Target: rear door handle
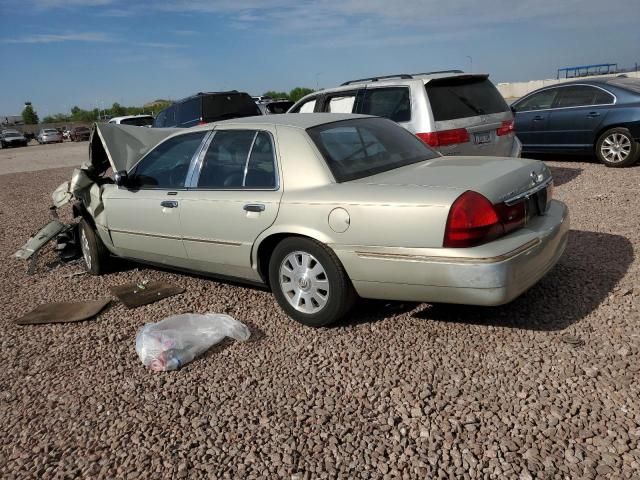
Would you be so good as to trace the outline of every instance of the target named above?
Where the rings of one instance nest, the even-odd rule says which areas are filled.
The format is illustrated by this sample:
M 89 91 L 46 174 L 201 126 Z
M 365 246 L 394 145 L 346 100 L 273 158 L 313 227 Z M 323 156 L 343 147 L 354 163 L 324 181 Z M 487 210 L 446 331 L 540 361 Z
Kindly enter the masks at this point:
M 265 205 L 263 204 L 248 204 L 244 205 L 243 209 L 248 212 L 261 212 L 265 210 Z
M 589 118 L 595 118 L 600 116 L 600 113 L 596 112 L 591 112 L 586 116 Z
M 544 117 L 539 115 L 533 118 L 533 121 L 539 121 L 544 120 Z
M 172 201 L 167 200 L 165 201 L 163 201 L 159 204 L 164 208 L 177 208 L 178 206 L 178 202 L 176 201 L 170 200 Z

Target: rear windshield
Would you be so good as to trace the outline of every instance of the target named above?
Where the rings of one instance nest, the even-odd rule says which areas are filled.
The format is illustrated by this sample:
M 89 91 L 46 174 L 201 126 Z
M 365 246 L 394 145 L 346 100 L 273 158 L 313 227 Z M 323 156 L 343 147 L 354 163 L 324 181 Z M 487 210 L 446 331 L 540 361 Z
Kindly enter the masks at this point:
M 275 114 L 281 114 L 285 113 L 292 107 L 294 102 L 288 101 L 280 101 L 278 102 L 273 102 L 266 104 L 266 108 L 270 113 Z
M 46 129 L 45 128 L 44 133 L 57 133 L 59 132 L 55 129 Z
M 205 123 L 222 120 L 250 116 L 261 115 L 261 112 L 255 102 L 248 94 L 228 94 L 208 95 L 203 97 L 203 119 Z
M 509 107 L 494 85 L 486 77 L 469 77 L 465 76 L 433 80 L 425 85 L 435 121 L 444 121 L 508 111 Z
M 138 117 L 126 119 L 121 120 L 120 124 L 139 126 L 148 126 L 153 124 L 153 117 L 149 116 L 150 117 Z
M 423 142 L 396 123 L 384 118 L 365 118 L 367 119 L 347 120 L 320 125 L 306 130 L 320 151 L 337 181 L 343 182 L 366 177 L 440 156 L 428 147 Z
M 6 137 L 18 137 L 23 135 L 18 132 L 13 132 L 14 131 L 10 132 L 3 132 L 2 135 Z

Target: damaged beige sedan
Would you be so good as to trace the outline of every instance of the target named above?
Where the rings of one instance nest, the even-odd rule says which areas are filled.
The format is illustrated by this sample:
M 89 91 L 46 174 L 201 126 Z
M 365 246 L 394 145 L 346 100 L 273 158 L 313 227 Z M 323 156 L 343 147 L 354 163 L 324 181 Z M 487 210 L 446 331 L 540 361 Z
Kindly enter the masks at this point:
M 498 305 L 511 301 L 536 283 L 557 262 L 566 245 L 569 228 L 567 207 L 552 198 L 552 177 L 542 161 L 486 157 L 442 157 L 404 129 L 386 119 L 358 115 L 312 114 L 242 118 L 189 129 L 151 129 L 105 124 L 95 126 L 90 143 L 90 160 L 53 194 L 56 207 L 73 199 L 83 257 L 89 272 L 98 275 L 108 270 L 111 255 L 146 263 L 269 285 L 284 312 L 305 325 L 324 326 L 348 313 L 358 295 L 365 298 L 486 305 Z

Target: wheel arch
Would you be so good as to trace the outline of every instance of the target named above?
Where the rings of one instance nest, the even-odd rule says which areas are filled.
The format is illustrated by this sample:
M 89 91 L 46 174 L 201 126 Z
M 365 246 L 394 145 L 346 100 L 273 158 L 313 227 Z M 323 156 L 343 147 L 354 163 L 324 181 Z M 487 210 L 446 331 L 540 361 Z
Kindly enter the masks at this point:
M 615 122 L 602 127 L 596 132 L 594 138 L 593 151 L 595 155 L 597 151 L 597 145 L 602 135 L 609 130 L 616 128 L 624 128 L 629 129 L 628 125 L 624 122 Z

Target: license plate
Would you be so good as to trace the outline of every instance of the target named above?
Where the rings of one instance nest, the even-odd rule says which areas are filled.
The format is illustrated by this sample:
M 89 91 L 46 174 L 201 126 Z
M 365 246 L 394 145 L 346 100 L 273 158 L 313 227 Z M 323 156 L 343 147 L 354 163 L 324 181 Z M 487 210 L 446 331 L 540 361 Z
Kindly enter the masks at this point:
M 480 145 L 482 144 L 486 144 L 491 142 L 491 136 L 490 132 L 480 132 L 474 134 L 475 136 L 475 143 Z

